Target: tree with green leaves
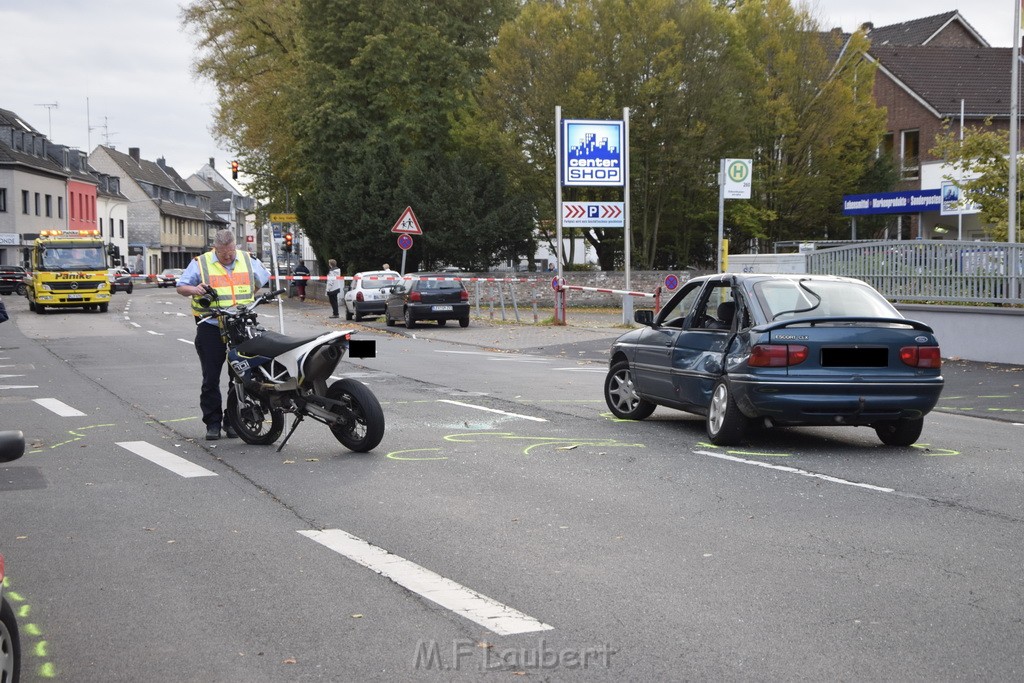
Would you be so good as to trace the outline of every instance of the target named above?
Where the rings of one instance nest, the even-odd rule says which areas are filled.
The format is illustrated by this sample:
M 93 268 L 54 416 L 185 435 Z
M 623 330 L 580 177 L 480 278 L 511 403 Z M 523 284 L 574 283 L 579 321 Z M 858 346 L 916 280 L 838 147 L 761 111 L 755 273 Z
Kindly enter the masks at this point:
M 397 250 L 390 228 L 407 205 L 414 208 L 425 234 L 409 254 L 410 269 L 421 262 L 483 267 L 494 265 L 499 255 L 528 248 L 534 213 L 499 168 L 467 156 L 452 133 L 453 123 L 469 102 L 469 94 L 487 60 L 487 52 L 502 21 L 518 9 L 515 1 L 454 0 L 414 3 L 395 0 L 354 0 L 343 4 L 327 0 L 302 0 L 301 29 L 306 48 L 304 112 L 299 116 L 299 147 L 304 183 L 298 212 L 319 253 L 332 253 L 349 272 L 393 261 Z M 486 255 L 466 234 L 485 237 L 491 253 Z M 532 255 L 526 251 L 518 253 L 515 260 Z
M 944 160 L 952 170 L 943 178 L 956 182 L 962 188 L 964 200 L 978 204 L 980 208 L 979 217 L 984 226 L 985 235 L 996 241 L 1008 240 L 1009 212 L 1008 202 L 1009 192 L 1009 131 L 994 128 L 989 120 L 984 125 L 965 128 L 963 141 L 959 140 L 959 134 L 948 126 L 946 132 L 938 135 L 932 154 Z M 1018 158 L 1018 178 L 1024 177 L 1024 160 Z M 1024 197 L 1018 185 L 1018 208 Z M 1019 212 L 1016 235 L 1021 236 Z

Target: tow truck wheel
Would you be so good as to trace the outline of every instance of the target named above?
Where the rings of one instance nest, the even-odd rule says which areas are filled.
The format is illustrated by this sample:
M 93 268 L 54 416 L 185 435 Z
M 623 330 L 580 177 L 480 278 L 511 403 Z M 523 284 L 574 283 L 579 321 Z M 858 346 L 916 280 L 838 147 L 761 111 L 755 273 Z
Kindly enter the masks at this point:
M 36 303 L 34 306 L 34 309 L 36 313 L 41 315 L 45 313 L 45 307 L 41 304 Z
M 30 312 L 35 312 L 36 308 L 36 304 L 30 299 L 29 298 L 28 303 L 28 304 Z
M 102 303 L 100 304 L 99 305 L 99 310 L 102 314 L 108 311 L 109 303 Z

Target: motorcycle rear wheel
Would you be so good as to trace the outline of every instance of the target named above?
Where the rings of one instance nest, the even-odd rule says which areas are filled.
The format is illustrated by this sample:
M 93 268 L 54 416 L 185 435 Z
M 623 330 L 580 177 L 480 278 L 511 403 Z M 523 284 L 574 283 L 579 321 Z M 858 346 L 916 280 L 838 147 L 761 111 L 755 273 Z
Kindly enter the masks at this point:
M 348 410 L 335 407 L 330 410 L 336 414 L 345 416 L 343 421 L 331 427 L 331 431 L 338 441 L 347 448 L 356 452 L 368 452 L 379 444 L 383 437 L 385 426 L 385 421 L 382 409 L 375 395 L 364 384 L 352 379 L 343 379 L 336 382 L 329 387 L 326 394 L 327 398 L 344 403 Z
M 284 413 L 279 410 L 273 410 L 257 397 L 247 392 L 242 402 L 238 401 L 234 384 L 229 387 L 225 419 L 235 430 L 241 439 L 248 444 L 257 445 L 269 445 L 276 441 L 283 432 L 284 424 Z

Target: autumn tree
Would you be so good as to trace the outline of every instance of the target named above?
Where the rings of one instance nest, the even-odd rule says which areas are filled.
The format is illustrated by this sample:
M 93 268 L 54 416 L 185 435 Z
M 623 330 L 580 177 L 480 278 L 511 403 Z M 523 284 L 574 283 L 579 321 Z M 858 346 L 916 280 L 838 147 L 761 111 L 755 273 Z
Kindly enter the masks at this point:
M 194 0 L 181 11 L 182 24 L 194 35 L 198 55 L 193 66 L 195 73 L 211 81 L 218 92 L 212 134 L 226 147 L 235 151 L 242 171 L 252 180 L 248 191 L 284 209 L 290 187 L 296 189 L 296 132 L 292 126 L 303 87 L 301 75 L 302 55 L 297 18 L 301 0 Z

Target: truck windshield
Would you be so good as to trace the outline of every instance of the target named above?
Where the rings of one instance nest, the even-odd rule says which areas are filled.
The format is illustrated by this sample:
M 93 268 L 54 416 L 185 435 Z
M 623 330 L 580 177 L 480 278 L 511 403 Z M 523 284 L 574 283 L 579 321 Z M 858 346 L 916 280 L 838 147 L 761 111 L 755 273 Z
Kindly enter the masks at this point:
M 106 270 L 104 249 L 100 246 L 94 247 L 49 247 L 42 250 L 40 270 L 49 271 L 90 270 Z

